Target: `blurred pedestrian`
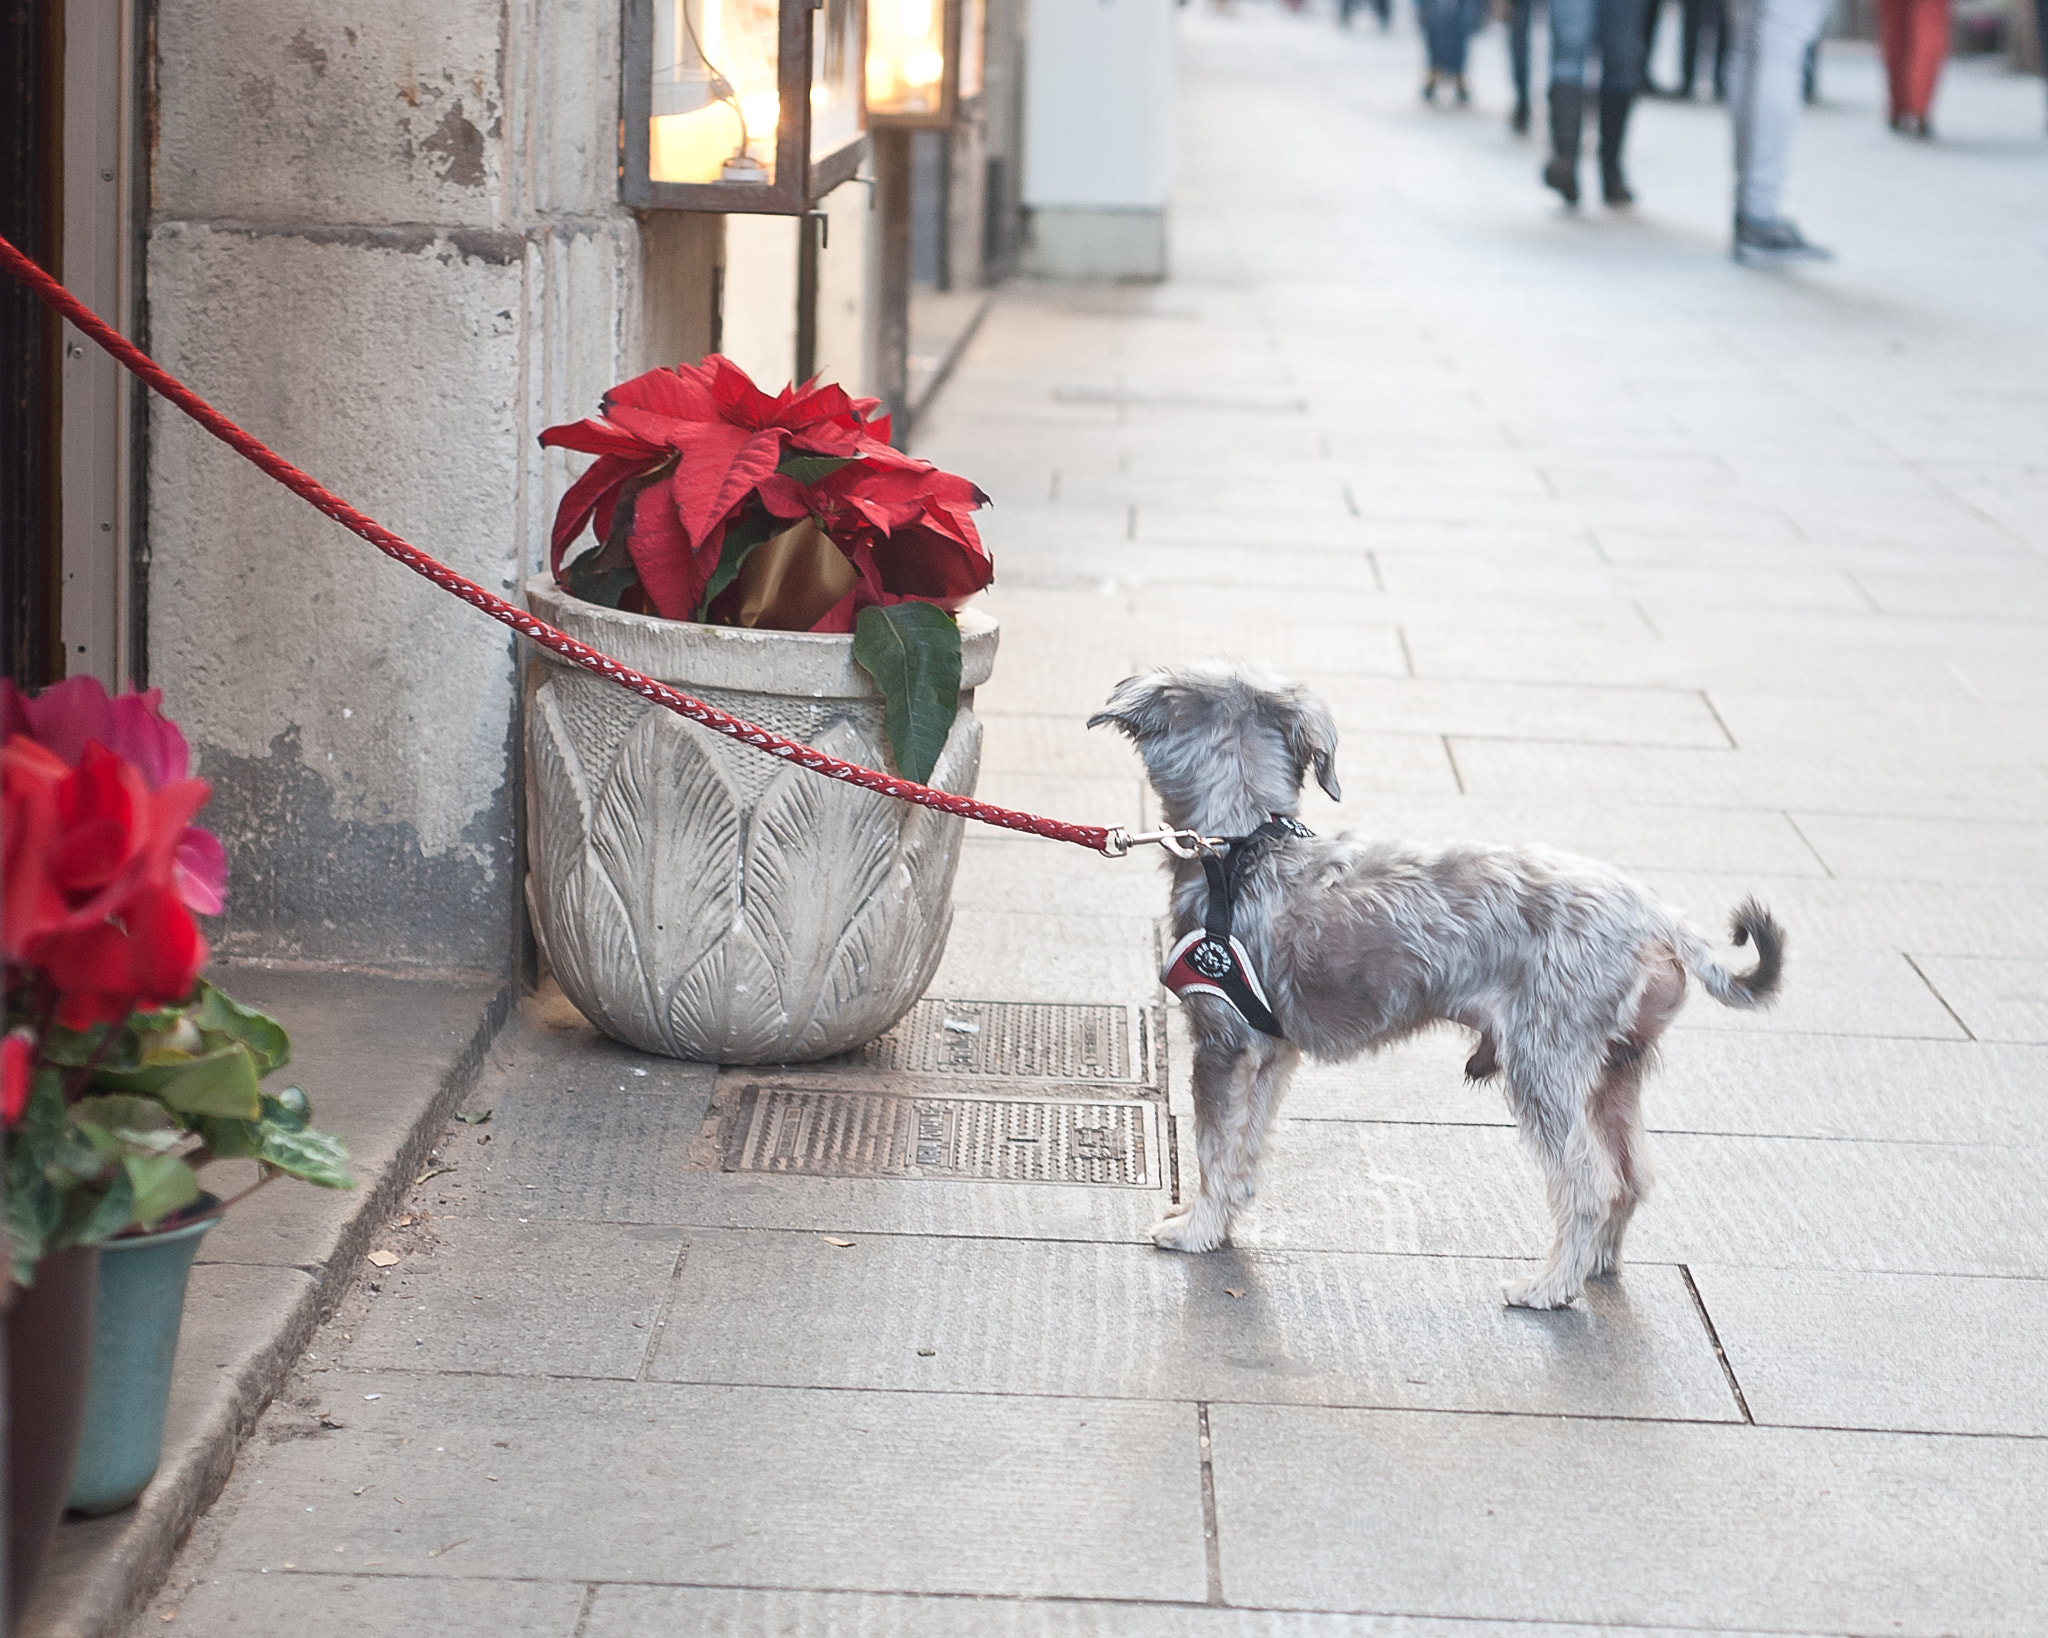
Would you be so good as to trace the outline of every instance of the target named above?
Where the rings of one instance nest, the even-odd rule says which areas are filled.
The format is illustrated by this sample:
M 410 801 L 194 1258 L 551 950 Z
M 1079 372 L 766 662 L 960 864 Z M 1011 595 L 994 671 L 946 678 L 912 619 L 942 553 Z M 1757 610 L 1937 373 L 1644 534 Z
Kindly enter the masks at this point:
M 2036 24 L 2035 52 L 2043 67 L 2044 77 L 2048 77 L 2048 0 L 2034 0 Z
M 1782 198 L 1788 170 L 1792 137 L 1801 104 L 1802 76 L 1807 46 L 1820 35 L 1830 0 L 1728 0 L 1732 26 L 1730 105 L 1734 139 L 1736 186 L 1733 257 L 1740 262 L 1830 258 L 1829 252 L 1808 242 L 1794 223 L 1782 214 Z
M 1551 157 L 1543 169 L 1542 180 L 1574 206 L 1579 198 L 1577 163 L 1584 121 L 1587 59 L 1597 50 L 1600 63 L 1598 113 L 1600 169 L 1604 202 L 1615 207 L 1634 202 L 1622 169 L 1622 150 L 1631 109 L 1640 81 L 1643 41 L 1642 0 L 1549 0 Z
M 1427 47 L 1428 67 L 1422 94 L 1425 100 L 1434 102 L 1439 87 L 1449 81 L 1458 104 L 1469 104 L 1470 96 L 1465 74 L 1469 41 L 1481 21 L 1480 0 L 1416 0 Z
M 1534 0 L 1508 0 L 1507 28 L 1509 57 L 1514 90 L 1514 105 L 1509 119 L 1515 135 L 1528 135 L 1531 119 L 1530 88 L 1530 53 Z M 2048 5 L 2048 0 L 2041 0 L 2041 4 Z
M 1655 47 L 1665 0 L 1646 0 L 1643 11 L 1643 56 L 1642 89 L 1644 94 L 1655 97 L 1664 97 L 1672 94 L 1657 84 L 1652 70 L 1655 60 Z
M 1368 0 L 1383 32 L 1391 26 L 1391 0 Z M 1339 0 L 1339 21 L 1341 26 L 1349 28 L 1355 13 L 1367 0 Z
M 1721 0 L 1680 0 L 1680 77 L 1676 86 L 1668 90 L 1657 88 L 1650 72 L 1663 0 L 1648 0 L 1645 10 L 1643 85 L 1647 94 L 1691 100 L 1696 83 L 1702 37 L 1710 33 L 1713 41 L 1711 72 L 1712 94 L 1717 101 L 1725 95 L 1725 66 L 1728 44 L 1725 10 Z
M 1932 135 L 1928 113 L 1950 42 L 1952 0 L 1878 0 L 1879 33 L 1889 89 L 1889 123 L 1893 130 L 1925 139 Z

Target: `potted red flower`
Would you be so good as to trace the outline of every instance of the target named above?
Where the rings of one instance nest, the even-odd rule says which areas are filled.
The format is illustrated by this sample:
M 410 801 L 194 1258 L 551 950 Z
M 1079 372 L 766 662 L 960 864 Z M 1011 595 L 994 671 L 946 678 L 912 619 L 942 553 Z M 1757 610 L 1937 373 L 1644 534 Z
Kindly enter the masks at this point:
M 31 699 L 0 679 L 0 830 L 4 830 L 4 902 L 0 908 L 6 1015 L 0 1046 L 0 1122 L 4 1122 L 6 1277 L 9 1335 L 12 1426 L 35 1429 L 41 1445 L 9 1445 L 10 1598 L 24 1597 L 66 1489 L 81 1407 L 103 1481 L 70 1491 L 72 1504 L 102 1510 L 134 1498 L 155 1468 L 185 1277 L 200 1235 L 224 1204 L 202 1192 L 198 1170 L 216 1159 L 255 1160 L 260 1184 L 287 1173 L 334 1188 L 351 1185 L 341 1144 L 310 1128 L 303 1092 L 266 1093 L 258 1081 L 288 1058 L 288 1039 L 274 1020 L 234 1002 L 199 976 L 209 951 L 195 916 L 222 909 L 227 864 L 218 839 L 192 822 L 211 790 L 188 772 L 188 746 L 151 691 L 110 698 L 96 680 L 76 677 Z M 150 1315 L 168 1336 L 139 1337 L 135 1328 Z M 144 1362 L 141 1377 L 116 1371 L 122 1359 Z
M 893 449 L 876 403 L 815 382 L 768 396 L 727 358 L 651 371 L 608 392 L 598 416 L 543 432 L 542 444 L 596 456 L 565 494 L 554 525 L 549 573 L 528 583 L 533 610 L 635 668 L 807 743 L 953 791 L 973 790 L 980 729 L 968 706 L 994 660 L 995 622 L 962 606 L 993 579 L 972 515 L 987 499 L 973 484 Z M 545 657 L 529 671 L 530 898 L 537 935 L 564 990 L 602 1028 L 646 1049 L 727 1062 L 795 1061 L 847 1050 L 885 1029 L 917 998 L 943 950 L 961 823 L 790 770 Z

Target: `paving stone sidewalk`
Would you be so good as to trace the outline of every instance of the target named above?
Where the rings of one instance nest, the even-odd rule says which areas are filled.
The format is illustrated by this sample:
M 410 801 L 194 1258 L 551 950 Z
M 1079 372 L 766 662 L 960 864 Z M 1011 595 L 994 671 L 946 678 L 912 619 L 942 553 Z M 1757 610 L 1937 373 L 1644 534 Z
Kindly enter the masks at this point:
M 1620 863 L 1711 925 L 1755 891 L 1792 931 L 1785 1004 L 1762 1018 L 1691 1002 L 1646 1102 L 1660 1174 L 1622 1277 L 1554 1316 L 1502 1310 L 1497 1288 L 1547 1244 L 1540 1186 L 1493 1091 L 1464 1086 L 1450 1036 L 1300 1076 L 1235 1248 L 1198 1260 L 1157 1253 L 1144 1235 L 1189 1165 L 1184 1046 L 1154 984 L 1161 885 L 1154 867 L 991 832 L 968 837 L 951 947 L 928 1004 L 873 1059 L 802 1071 L 712 1071 L 611 1046 L 544 993 L 507 1030 L 430 1178 L 277 1404 L 136 1632 L 354 1634 L 1473 1638 L 1522 1632 L 2040 1633 L 2048 1621 L 2048 716 L 2048 164 L 2039 82 L 1954 65 L 1927 146 L 1885 133 L 1869 53 L 1831 50 L 1796 161 L 1793 209 L 1841 261 L 1795 274 L 1743 271 L 1725 258 L 1725 117 L 1706 105 L 1641 109 L 1632 215 L 1555 210 L 1506 127 L 1497 30 L 1480 39 L 1472 111 L 1422 108 L 1415 40 L 1253 6 L 1187 10 L 1173 281 L 1159 288 L 1005 289 L 924 427 L 920 451 L 992 491 L 1005 648 L 981 700 L 990 798 L 1103 822 L 1147 813 L 1134 760 L 1081 720 L 1137 664 L 1220 652 L 1272 660 L 1325 693 L 1339 718 L 1345 805 L 1305 800 L 1316 828 L 1545 841 Z M 748 1135 L 805 1100 L 864 1099 L 936 1122 L 1057 1121 L 1096 1182 L 800 1175 L 753 1170 Z

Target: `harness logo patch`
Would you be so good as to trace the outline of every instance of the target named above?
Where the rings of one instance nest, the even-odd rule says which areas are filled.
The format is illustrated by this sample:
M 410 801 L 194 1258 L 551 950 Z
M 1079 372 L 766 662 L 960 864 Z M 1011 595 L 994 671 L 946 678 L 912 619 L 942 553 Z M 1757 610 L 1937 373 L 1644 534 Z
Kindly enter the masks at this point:
M 1283 1035 L 1243 945 L 1233 936 L 1226 941 L 1214 939 L 1199 927 L 1183 937 L 1171 952 L 1160 978 L 1165 986 L 1181 997 L 1193 993 L 1208 994 L 1226 1002 L 1257 1030 L 1276 1037 Z

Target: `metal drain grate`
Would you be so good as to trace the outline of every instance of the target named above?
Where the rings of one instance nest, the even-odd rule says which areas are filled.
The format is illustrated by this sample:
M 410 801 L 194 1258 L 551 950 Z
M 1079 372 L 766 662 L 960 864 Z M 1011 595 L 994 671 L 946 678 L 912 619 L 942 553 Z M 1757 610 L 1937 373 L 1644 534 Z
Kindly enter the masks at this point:
M 892 1030 L 855 1056 L 872 1068 L 910 1073 L 1094 1081 L 1147 1081 L 1143 1011 L 1123 1006 L 944 1000 L 924 1000 Z
M 1157 1187 L 1160 1173 L 1156 1106 L 1146 1102 L 913 1097 L 884 1094 L 748 1086 L 724 1131 L 724 1169 L 728 1172 L 1086 1184 L 1140 1188 Z

